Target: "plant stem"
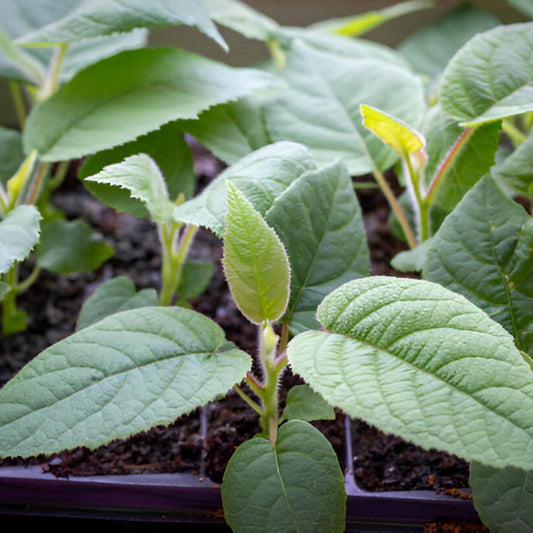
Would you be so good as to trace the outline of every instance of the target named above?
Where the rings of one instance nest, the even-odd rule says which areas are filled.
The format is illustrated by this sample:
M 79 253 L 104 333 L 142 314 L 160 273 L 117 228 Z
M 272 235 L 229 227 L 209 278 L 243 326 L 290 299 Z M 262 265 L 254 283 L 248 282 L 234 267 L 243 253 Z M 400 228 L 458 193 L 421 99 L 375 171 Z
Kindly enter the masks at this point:
M 241 398 L 257 413 L 261 416 L 263 412 L 262 408 L 243 391 L 242 391 L 238 385 L 234 385 L 234 389 Z
M 9 85 L 13 100 L 14 104 L 15 110 L 19 124 L 21 130 L 24 130 L 25 125 L 26 121 L 26 111 L 22 95 L 20 83 L 19 83 L 10 80 Z
M 526 137 L 522 131 L 514 124 L 511 119 L 503 119 L 502 122 L 502 129 L 509 138 L 515 149 L 519 146 L 525 141 Z
M 39 100 L 46 100 L 57 91 L 59 84 L 59 75 L 64 57 L 68 47 L 68 43 L 60 43 L 54 50 L 51 61 L 50 60 L 49 70 L 45 81 L 39 93 Z
M 413 167 L 409 152 L 403 155 L 403 160 L 409 176 L 411 188 L 414 195 L 417 206 L 418 222 L 419 242 L 423 242 L 429 238 L 429 205 L 423 197 L 420 188 L 420 181 L 419 176 Z
M 50 166 L 50 163 L 46 162 L 42 162 L 39 166 L 38 170 L 31 186 L 29 194 L 27 198 L 26 203 L 30 205 L 34 205 L 36 204 L 39 192 L 43 184 L 45 177 Z

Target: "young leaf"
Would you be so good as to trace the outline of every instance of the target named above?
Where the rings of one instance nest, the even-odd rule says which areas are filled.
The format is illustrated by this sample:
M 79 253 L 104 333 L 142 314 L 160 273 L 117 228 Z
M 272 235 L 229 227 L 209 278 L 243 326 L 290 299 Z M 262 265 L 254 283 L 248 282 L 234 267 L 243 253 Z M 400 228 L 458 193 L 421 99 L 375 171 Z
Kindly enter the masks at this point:
M 307 385 L 299 385 L 291 388 L 287 395 L 286 407 L 284 408 L 282 420 L 301 420 L 309 422 L 316 420 L 335 419 L 335 411 L 320 395 L 315 392 Z
M 146 307 L 121 312 L 85 328 L 48 348 L 34 359 L 0 390 L 0 456 L 29 456 L 41 453 L 49 454 L 83 445 L 93 448 L 117 438 L 123 438 L 159 424 L 168 425 L 178 417 L 226 392 L 236 382 L 240 381 L 250 367 L 250 356 L 226 343 L 222 329 L 207 317 L 183 308 Z
M 94 37 L 106 36 L 111 34 L 128 32 L 137 28 L 155 28 L 183 24 L 195 27 L 211 38 L 226 50 L 229 49 L 211 20 L 207 11 L 201 2 L 189 0 L 152 0 L 149 5 L 141 0 L 128 0 L 127 5 L 117 0 L 94 0 L 90 2 L 81 2 L 76 9 L 69 12 L 62 18 L 20 38 L 17 42 L 26 44 L 33 43 L 41 44 L 68 43 Z
M 237 448 L 227 466 L 222 485 L 222 499 L 225 518 L 233 531 L 276 531 L 291 532 L 306 531 L 343 532 L 345 527 L 345 500 L 344 479 L 336 456 L 329 442 L 319 431 L 304 421 L 290 421 L 279 428 L 274 448 L 268 440 L 258 437 L 247 441 Z
M 73 159 L 130 141 L 176 119 L 191 119 L 210 106 L 233 100 L 257 90 L 281 85 L 274 76 L 259 70 L 234 68 L 186 51 L 170 48 L 154 48 L 126 51 L 92 65 L 80 72 L 47 100 L 38 105 L 30 114 L 24 134 L 25 150 L 30 151 L 35 148 L 42 160 L 51 161 Z
M 464 458 L 499 467 L 510 465 L 526 468 L 531 466 L 533 426 L 533 371 L 514 345 L 512 337 L 499 325 L 464 297 L 431 282 L 414 279 L 374 276 L 348 282 L 328 296 L 319 307 L 318 319 L 327 331 L 307 331 L 292 339 L 288 347 L 288 358 L 292 368 L 329 403 L 342 409 L 351 416 L 363 418 L 386 433 L 392 433 L 423 447 L 441 449 Z
M 189 300 L 195 298 L 204 292 L 210 281 L 214 272 L 214 267 L 213 263 L 189 259 L 184 262 L 179 283 L 176 292 L 179 296 L 181 300 Z
M 28 205 L 22 205 L 17 207 L 8 213 L 4 220 L 0 221 L 0 274 L 7 273 L 14 263 L 25 259 L 39 240 L 40 232 L 40 222 L 42 218 L 39 212 L 34 206 Z
M 280 142 L 269 145 L 250 154 L 221 173 L 200 195 L 176 207 L 173 214 L 175 221 L 209 228 L 221 238 L 224 232 L 227 209 L 227 201 L 226 182 L 232 182 L 252 205 L 254 209 L 264 216 L 275 200 L 289 185 L 307 171 L 316 169 L 316 165 L 309 152 L 304 146 L 294 143 Z
M 43 223 L 41 241 L 36 249 L 37 263 L 40 267 L 57 273 L 64 274 L 75 272 L 88 272 L 96 269 L 113 255 L 114 251 L 106 242 L 101 235 L 93 231 L 89 225 L 81 220 L 70 221 L 60 220 L 54 220 Z
M 399 61 L 393 62 L 374 58 L 370 49 L 368 55 L 351 56 L 344 52 L 322 49 L 296 39 L 287 55 L 287 65 L 280 73 L 291 87 L 265 105 L 265 118 L 268 131 L 273 141 L 288 140 L 304 144 L 310 149 L 317 161 L 325 164 L 336 158 L 343 159 L 352 175 L 361 174 L 373 171 L 376 166 L 380 169 L 388 168 L 400 157 L 361 124 L 360 105 L 364 103 L 378 108 L 416 127 L 425 110 L 424 93 L 421 81 Z M 338 38 L 349 42 L 348 38 Z
M 280 318 L 285 311 L 289 297 L 290 269 L 288 259 L 283 245 L 275 233 L 232 183 L 227 181 L 228 191 L 228 209 L 226 230 L 224 238 L 224 254 L 223 261 L 225 273 L 233 296 L 239 309 L 251 322 L 260 323 L 267 320 L 274 321 Z
M 283 320 L 289 322 L 293 331 L 320 328 L 315 316 L 318 305 L 327 294 L 346 281 L 370 274 L 370 261 L 362 215 L 348 171 L 342 162 L 338 161 L 329 164 L 318 170 L 305 173 L 280 195 L 266 214 L 265 219 L 281 239 L 286 249 L 291 265 L 291 292 L 289 304 Z
M 120 276 L 107 281 L 100 285 L 96 290 L 84 303 L 81 309 L 76 325 L 76 330 L 80 330 L 92 324 L 97 322 L 110 315 L 130 309 L 134 309 L 142 307 L 155 306 L 157 303 L 157 294 L 155 289 L 144 289 L 138 292 L 137 291 L 132 281 L 125 277 Z
M 502 25 L 474 37 L 455 55 L 446 68 L 441 82 L 439 99 L 444 110 L 467 126 L 478 124 L 516 115 L 533 110 L 533 100 L 530 96 L 533 84 L 533 23 Z
M 111 185 L 128 190 L 133 197 L 143 202 L 154 221 L 164 223 L 172 221 L 172 212 L 175 204 L 170 200 L 164 177 L 154 160 L 146 154 L 139 154 L 127 157 L 122 162 L 109 165 L 93 176 L 86 177 L 85 181 Z
M 531 504 L 533 500 L 533 472 L 510 467 L 498 469 L 473 462 L 470 466 L 469 484 L 472 488 L 472 494 L 475 508 L 486 527 L 490 528 L 490 533 L 525 532 L 529 531 L 533 522 L 533 508 Z
M 503 326 L 512 334 L 518 347 L 528 352 L 533 351 L 533 332 L 530 327 L 533 322 L 533 296 L 531 288 L 533 281 L 533 221 L 526 211 L 506 195 L 489 176 L 477 184 L 446 219 L 434 237 L 427 253 L 423 274 L 425 279 L 436 282 L 466 297 Z

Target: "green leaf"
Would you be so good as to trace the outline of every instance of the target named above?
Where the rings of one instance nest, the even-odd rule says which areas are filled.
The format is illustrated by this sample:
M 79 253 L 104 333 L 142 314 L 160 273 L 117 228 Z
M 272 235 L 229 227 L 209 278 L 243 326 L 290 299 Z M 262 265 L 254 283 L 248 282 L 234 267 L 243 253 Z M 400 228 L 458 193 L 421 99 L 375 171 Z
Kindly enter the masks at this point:
M 531 0 L 507 0 L 508 3 L 516 9 L 520 11 L 531 18 L 533 18 L 533 6 L 530 1 Z
M 25 150 L 37 149 L 41 159 L 48 161 L 64 160 L 76 158 L 130 141 L 176 119 L 191 119 L 210 106 L 233 100 L 257 90 L 280 84 L 272 75 L 258 70 L 234 68 L 186 51 L 170 48 L 154 48 L 122 52 L 88 67 L 59 89 L 52 97 L 38 105 L 30 114 L 24 134 Z
M 227 209 L 227 182 L 234 184 L 258 212 L 264 216 L 275 200 L 290 184 L 307 171 L 316 169 L 316 165 L 309 152 L 304 146 L 295 143 L 281 142 L 264 147 L 250 154 L 227 169 L 222 173 L 198 196 L 175 208 L 173 216 L 176 221 L 208 228 L 220 237 L 224 232 Z
M 533 500 L 533 472 L 510 467 L 497 469 L 474 462 L 470 466 L 470 474 L 469 483 L 472 488 L 473 499 L 476 510 L 486 527 L 490 529 L 490 533 L 526 533 L 530 531 L 533 524 L 533 508 L 531 504 Z
M 176 291 L 181 300 L 190 300 L 197 297 L 203 293 L 207 287 L 214 273 L 214 265 L 208 262 L 189 259 L 184 262 L 182 269 L 180 280 Z
M 146 307 L 120 312 L 85 328 L 50 347 L 35 358 L 0 390 L 0 456 L 18 456 L 25 457 L 42 453 L 48 454 L 79 446 L 96 447 L 117 438 L 123 438 L 159 424 L 168 425 L 181 415 L 225 393 L 236 382 L 240 381 L 250 366 L 250 356 L 226 343 L 222 329 L 209 319 L 193 311 L 177 307 Z
M 516 115 L 533 110 L 533 99 L 531 95 L 533 83 L 533 23 L 503 25 L 478 35 L 469 41 L 452 59 L 444 72 L 440 88 L 440 103 L 445 111 L 462 122 L 465 126 L 479 124 Z
M 157 294 L 155 289 L 144 289 L 137 292 L 135 286 L 132 281 L 125 277 L 120 276 L 107 281 L 98 287 L 95 291 L 84 303 L 81 309 L 76 325 L 76 330 L 80 330 L 110 315 L 130 309 L 134 309 L 142 307 L 155 306 L 157 302 Z
M 506 195 L 489 176 L 478 183 L 448 217 L 434 236 L 426 257 L 426 262 L 423 272 L 424 278 L 438 283 L 466 297 L 509 331 L 514 337 L 518 347 L 528 352 L 533 350 L 533 332 L 531 326 L 533 319 L 533 221 L 526 211 Z
M 527 468 L 531 465 L 533 425 L 533 371 L 514 345 L 512 337 L 498 324 L 465 298 L 434 283 L 416 279 L 375 276 L 349 282 L 330 294 L 319 307 L 318 319 L 327 331 L 307 331 L 292 339 L 287 349 L 290 367 L 329 403 L 342 409 L 351 417 L 359 417 L 387 433 L 392 433 L 427 449 L 438 448 L 461 457 L 498 467 L 510 465 Z
M 37 263 L 40 267 L 60 274 L 66 274 L 74 272 L 87 272 L 95 270 L 113 255 L 114 251 L 105 241 L 101 235 L 93 231 L 89 225 L 81 220 L 70 221 L 60 220 L 54 220 L 43 223 L 41 241 L 36 249 Z
M 0 281 L 0 302 L 2 301 L 5 296 L 11 289 L 11 287 L 6 283 L 2 281 Z
M 317 429 L 303 421 L 292 421 L 280 426 L 274 447 L 264 438 L 255 438 L 247 441 L 237 448 L 229 462 L 225 472 L 222 487 L 222 499 L 225 519 L 233 531 L 296 532 L 343 532 L 345 525 L 345 499 L 344 482 L 337 458 L 329 442 Z
M 170 201 L 164 177 L 155 161 L 148 154 L 139 154 L 127 157 L 122 162 L 109 165 L 96 174 L 85 178 L 86 181 L 110 185 L 128 190 L 132 197 L 143 202 L 154 221 L 162 223 L 171 222 L 174 203 Z
M 268 131 L 273 141 L 287 140 L 304 144 L 310 149 L 317 161 L 324 164 L 338 157 L 344 161 L 352 175 L 358 175 L 373 171 L 375 167 L 387 169 L 400 157 L 363 125 L 359 106 L 364 103 L 378 108 L 417 128 L 425 109 L 423 85 L 400 61 L 384 60 L 380 53 L 374 56 L 370 47 L 364 52 L 365 46 L 356 49 L 360 55 L 350 55 L 346 52 L 314 46 L 296 39 L 287 55 L 287 65 L 280 73 L 289 85 L 289 89 L 281 93 L 265 105 L 265 119 Z M 350 38 L 340 38 L 350 51 Z
M 0 223 L 0 275 L 8 272 L 15 262 L 24 260 L 30 253 L 39 240 L 40 232 L 40 222 L 42 218 L 39 212 L 34 206 L 26 205 L 21 205 L 10 211 Z
M 33 32 L 22 37 L 18 42 L 26 44 L 32 43 L 41 44 L 68 43 L 85 39 L 130 31 L 137 28 L 156 28 L 175 25 L 183 25 L 194 26 L 216 42 L 224 49 L 229 49 L 211 20 L 207 11 L 201 2 L 190 0 L 154 0 L 147 4 L 141 0 L 130 0 L 125 4 L 119 0 L 95 0 L 90 2 L 83 2 L 75 9 L 68 13 L 64 17 Z
M 224 239 L 224 252 L 223 263 L 226 276 L 233 296 L 239 309 L 251 322 L 260 323 L 267 320 L 272 321 L 278 320 L 285 311 L 289 299 L 290 271 L 289 262 L 283 245 L 275 233 L 232 183 L 227 181 L 228 191 L 228 209 L 226 229 Z
M 500 24 L 498 19 L 488 12 L 469 5 L 465 5 L 447 12 L 413 34 L 400 44 L 398 49 L 408 60 L 412 64 L 416 71 L 427 75 L 432 78 L 440 75 L 454 54 L 471 38 L 477 34 L 488 30 Z
M 286 406 L 283 412 L 282 420 L 301 420 L 309 422 L 316 420 L 331 420 L 335 419 L 335 411 L 320 395 L 315 392 L 307 385 L 299 385 L 291 388 L 287 395 Z
M 320 328 L 315 316 L 318 305 L 327 294 L 346 281 L 369 274 L 370 262 L 361 210 L 348 172 L 344 164 L 338 161 L 329 164 L 318 170 L 305 173 L 281 194 L 266 214 L 265 219 L 281 239 L 286 249 L 291 265 L 291 293 L 288 308 L 283 320 L 289 322 L 293 331 Z
M 22 142 L 20 132 L 0 126 L 0 183 L 6 184 L 9 179 L 15 174 L 24 160 L 24 156 L 22 148 Z

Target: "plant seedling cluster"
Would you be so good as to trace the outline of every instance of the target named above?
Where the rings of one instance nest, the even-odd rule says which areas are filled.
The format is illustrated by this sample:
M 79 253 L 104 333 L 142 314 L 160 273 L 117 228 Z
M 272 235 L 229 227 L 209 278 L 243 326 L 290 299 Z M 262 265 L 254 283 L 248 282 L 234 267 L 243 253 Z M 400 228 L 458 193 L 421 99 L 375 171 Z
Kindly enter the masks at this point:
M 330 443 L 309 421 L 331 417 L 334 407 L 426 448 L 438 448 L 470 462 L 470 483 L 477 512 L 491 531 L 528 531 L 533 525 L 533 225 L 530 209 L 533 192 L 533 77 L 533 10 L 528 2 L 509 0 L 524 21 L 506 25 L 484 10 L 468 6 L 453 9 L 393 49 L 364 39 L 361 35 L 378 24 L 432 5 L 417 0 L 360 16 L 325 21 L 306 28 L 285 27 L 236 0 L 167 1 L 129 3 L 68 0 L 68 9 L 39 8 L 29 1 L 2 0 L 5 16 L 0 33 L 0 74 L 9 81 L 20 120 L 20 132 L 3 127 L 0 166 L 0 292 L 4 334 L 25 329 L 15 301 L 44 267 L 61 273 L 99 267 L 112 253 L 104 242 L 78 223 L 67 223 L 48 201 L 73 159 L 84 159 L 78 176 L 94 196 L 115 210 L 150 218 L 159 230 L 162 257 L 161 288 L 138 292 L 125 277 L 103 283 L 81 309 L 75 333 L 44 350 L 0 390 L 0 456 L 30 456 L 83 446 L 94 447 L 173 420 L 233 389 L 258 413 L 262 433 L 238 447 L 227 466 L 222 488 L 225 519 L 234 531 L 343 531 L 345 524 L 344 478 Z M 187 307 L 186 300 L 204 290 L 213 265 L 191 265 L 187 255 L 198 227 L 207 228 L 224 242 L 223 268 L 239 311 L 258 328 L 259 350 L 252 357 L 227 340 L 218 324 Z M 236 68 L 181 49 L 144 47 L 149 29 L 175 25 L 193 26 L 224 49 L 228 47 L 214 23 L 265 43 L 272 59 L 252 68 Z M 390 227 L 407 246 L 392 262 L 406 277 L 373 276 L 357 192 L 359 177 L 372 174 L 391 206 Z M 187 135 L 191 135 L 227 164 L 227 168 L 196 197 Z M 286 408 L 280 413 L 279 378 L 288 366 L 306 381 L 289 392 Z M 385 175 L 394 170 L 405 191 L 396 198 Z M 20 281 L 18 268 L 22 261 L 34 261 L 35 271 Z

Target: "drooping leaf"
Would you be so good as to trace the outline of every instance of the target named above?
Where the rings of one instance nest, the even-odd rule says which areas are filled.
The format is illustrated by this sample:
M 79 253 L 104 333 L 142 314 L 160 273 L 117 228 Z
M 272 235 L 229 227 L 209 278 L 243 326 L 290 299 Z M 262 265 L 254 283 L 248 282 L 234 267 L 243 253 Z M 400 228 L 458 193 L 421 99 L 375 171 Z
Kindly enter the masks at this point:
M 527 468 L 531 465 L 533 421 L 533 370 L 516 348 L 508 332 L 465 298 L 437 284 L 422 280 L 379 276 L 373 276 L 349 282 L 330 294 L 319 307 L 318 319 L 327 331 L 307 331 L 291 339 L 288 348 L 288 358 L 292 368 L 329 403 L 342 409 L 351 416 L 363 418 L 386 433 L 393 433 L 426 448 L 434 447 L 462 457 L 498 467 L 510 465 Z
M 331 533 L 345 531 L 345 501 L 344 480 L 335 454 L 329 442 L 319 431 L 304 421 L 292 421 L 280 426 L 274 448 L 268 440 L 259 437 L 246 441 L 234 453 L 226 469 L 222 486 L 222 497 L 225 519 L 234 531 L 298 532 L 326 531 Z
M 533 221 L 526 211 L 507 196 L 490 177 L 486 177 L 477 184 L 446 219 L 434 237 L 427 253 L 423 274 L 424 278 L 438 283 L 466 297 L 483 310 L 512 334 L 518 346 L 528 352 L 533 351 L 533 332 L 531 326 L 533 319 Z
M 250 366 L 250 356 L 225 342 L 222 329 L 208 318 L 193 311 L 177 307 L 144 307 L 115 314 L 78 332 L 48 348 L 35 358 L 0 390 L 0 456 L 17 456 L 26 457 L 40 453 L 48 454 L 82 445 L 93 448 L 117 438 L 122 438 L 159 424 L 168 425 L 178 417 L 226 392 L 236 382 L 240 381 Z
M 427 75 L 432 78 L 440 75 L 453 55 L 471 38 L 477 34 L 488 30 L 500 24 L 498 19 L 487 11 L 469 5 L 465 5 L 449 11 L 413 34 L 400 44 L 398 49 L 412 64 L 416 71 Z
M 133 282 L 129 279 L 123 276 L 119 276 L 105 282 L 97 288 L 93 294 L 85 301 L 81 309 L 76 325 L 76 330 L 80 330 L 103 319 L 108 316 L 125 310 L 151 306 L 155 306 L 157 302 L 157 294 L 155 289 L 145 289 L 137 291 Z
M 225 222 L 227 210 L 227 201 L 226 182 L 232 182 L 259 213 L 264 216 L 275 200 L 290 184 L 307 171 L 316 169 L 316 164 L 307 149 L 303 146 L 295 143 L 285 142 L 279 142 L 265 147 L 250 154 L 227 169 L 222 173 L 198 196 L 176 207 L 173 214 L 176 221 L 208 228 L 220 237 L 224 234 Z
M 301 420 L 310 422 L 316 420 L 335 419 L 335 411 L 320 395 L 315 392 L 307 385 L 298 385 L 293 387 L 288 391 L 286 405 L 282 417 L 283 420 Z
M 422 82 L 399 61 L 389 61 L 382 59 L 380 55 L 373 57 L 371 48 L 366 55 L 361 44 L 360 55 L 349 56 L 347 52 L 318 47 L 296 39 L 287 55 L 287 65 L 280 73 L 290 87 L 265 104 L 265 118 L 268 132 L 273 141 L 287 140 L 304 144 L 309 148 L 319 163 L 326 163 L 340 157 L 347 165 L 351 175 L 369 173 L 376 167 L 384 169 L 392 165 L 400 157 L 363 125 L 359 106 L 364 103 L 378 108 L 417 128 L 425 108 Z M 349 38 L 337 38 L 347 42 L 346 48 L 350 49 Z
M 8 272 L 15 262 L 21 261 L 27 257 L 38 242 L 40 237 L 40 222 L 42 218 L 36 207 L 29 205 L 21 205 L 10 211 L 0 223 L 0 275 Z
M 338 160 L 315 171 L 305 173 L 280 195 L 266 214 L 266 221 L 274 229 L 286 248 L 291 265 L 291 293 L 288 308 L 283 320 L 289 322 L 293 331 L 320 328 L 315 316 L 318 305 L 327 294 L 346 281 L 369 274 L 370 262 L 361 210 L 353 189 L 351 179 L 344 164 Z
M 531 530 L 533 523 L 533 508 L 531 504 L 533 500 L 533 472 L 511 467 L 499 469 L 473 462 L 470 466 L 470 473 L 469 484 L 472 488 L 472 494 L 475 508 L 486 527 L 490 529 L 491 533 L 505 533 L 509 532 L 526 533 Z
M 118 0 L 93 0 L 89 2 L 81 2 L 76 8 L 69 12 L 62 18 L 20 38 L 19 42 L 27 44 L 32 43 L 40 44 L 69 43 L 85 39 L 127 32 L 139 28 L 154 28 L 177 25 L 186 25 L 195 27 L 215 41 L 227 51 L 227 46 L 209 16 L 202 2 L 191 0 L 153 0 L 148 4 L 140 0 L 129 0 L 126 4 Z
M 450 61 L 443 75 L 439 95 L 440 102 L 444 110 L 466 126 L 478 124 L 516 115 L 533 110 L 533 100 L 531 96 L 533 83 L 533 23 L 520 23 L 499 26 L 476 36 L 465 44 Z
M 114 186 L 128 190 L 131 196 L 141 201 L 145 205 L 153 220 L 163 223 L 171 222 L 174 202 L 170 201 L 164 177 L 154 160 L 148 154 L 137 154 L 125 158 L 122 162 L 109 165 L 96 174 L 85 178 L 86 181 Z
M 76 158 L 118 145 L 132 140 L 177 119 L 193 119 L 210 106 L 233 100 L 257 90 L 280 84 L 273 76 L 259 70 L 234 68 L 189 52 L 172 48 L 153 48 L 123 52 L 99 62 L 78 73 L 74 78 L 60 88 L 52 97 L 38 105 L 29 116 L 24 135 L 25 150 L 37 149 L 41 159 L 48 161 L 65 160 Z
M 57 273 L 64 274 L 75 272 L 88 272 L 96 269 L 112 256 L 114 251 L 99 233 L 94 232 L 88 224 L 81 220 L 70 221 L 60 220 L 54 220 L 43 223 L 40 243 L 36 249 L 37 263 L 40 267 Z
M 278 320 L 284 313 L 288 302 L 290 289 L 290 271 L 289 262 L 284 248 L 279 238 L 232 183 L 228 181 L 228 210 L 226 228 L 224 236 L 224 253 L 223 262 L 225 274 L 233 296 L 239 309 L 251 322 L 259 323 Z

